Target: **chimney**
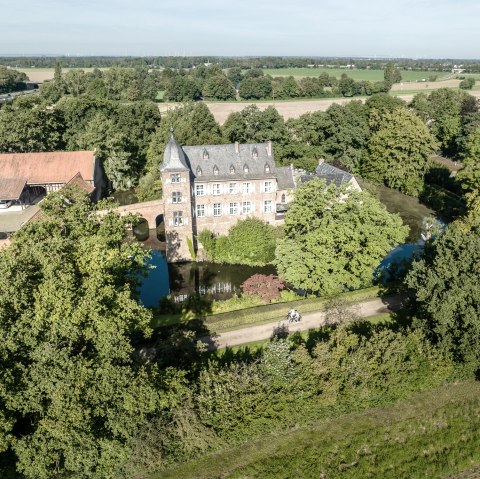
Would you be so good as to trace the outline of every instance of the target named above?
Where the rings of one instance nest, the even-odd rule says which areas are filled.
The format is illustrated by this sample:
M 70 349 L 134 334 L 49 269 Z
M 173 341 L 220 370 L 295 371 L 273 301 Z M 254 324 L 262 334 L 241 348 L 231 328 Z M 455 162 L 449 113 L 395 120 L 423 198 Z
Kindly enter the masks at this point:
M 271 157 L 273 152 L 272 149 L 272 142 L 270 139 L 267 143 L 267 154 L 270 158 Z
M 239 146 L 240 146 L 238 141 L 236 141 L 235 144 L 235 153 L 237 153 L 238 155 L 239 151 Z

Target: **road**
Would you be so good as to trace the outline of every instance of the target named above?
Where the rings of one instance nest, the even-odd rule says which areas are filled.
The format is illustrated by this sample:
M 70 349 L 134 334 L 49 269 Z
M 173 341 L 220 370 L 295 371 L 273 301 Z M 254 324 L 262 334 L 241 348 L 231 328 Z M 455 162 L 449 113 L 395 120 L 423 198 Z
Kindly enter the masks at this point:
M 318 311 L 304 314 L 300 323 L 289 323 L 285 320 L 254 326 L 203 337 L 199 340 L 207 345 L 208 349 L 212 351 L 218 349 L 240 345 L 271 338 L 275 331 L 279 331 L 291 333 L 316 329 L 326 324 L 325 319 L 325 311 Z M 365 318 L 381 313 L 399 310 L 402 306 L 402 302 L 400 296 L 389 296 L 391 297 L 378 298 L 353 305 L 346 309 L 352 312 L 358 317 Z

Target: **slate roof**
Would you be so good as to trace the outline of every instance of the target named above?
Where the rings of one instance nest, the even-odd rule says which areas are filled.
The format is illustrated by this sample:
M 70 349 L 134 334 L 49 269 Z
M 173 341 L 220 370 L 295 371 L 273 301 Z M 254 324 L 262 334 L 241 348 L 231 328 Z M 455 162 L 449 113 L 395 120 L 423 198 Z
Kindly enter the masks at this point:
M 173 130 L 171 130 L 171 136 L 169 141 L 165 149 L 164 153 L 163 162 L 160 168 L 160 171 L 177 170 L 184 170 L 189 168 L 186 161 L 184 152 L 178 144 L 175 139 L 173 135 Z
M 278 185 L 277 189 L 282 190 L 295 189 L 295 181 L 294 183 L 292 168 L 288 166 L 282 167 L 276 167 L 277 179 Z
M 267 144 L 228 144 L 226 145 L 218 145 L 184 146 L 183 149 L 194 178 L 198 181 L 226 180 L 235 179 L 251 179 L 274 178 L 277 176 L 273 154 L 269 156 L 267 150 Z M 214 168 L 218 168 L 218 175 L 214 174 Z M 235 173 L 229 173 L 232 166 Z M 268 171 L 265 170 L 268 164 Z
M 0 200 L 15 200 L 19 199 L 26 184 L 26 178 L 4 178 L 0 177 Z
M 327 184 L 328 185 L 333 183 L 337 186 L 340 186 L 344 183 L 349 183 L 354 177 L 353 175 L 340 169 L 326 163 L 323 163 L 318 165 L 313 175 L 306 175 L 301 177 L 302 181 L 309 181 L 315 176 L 321 179 L 325 179 Z
M 28 184 L 60 183 L 67 183 L 78 171 L 86 181 L 90 181 L 94 180 L 94 151 L 75 151 L 73 152 L 52 152 L 30 153 L 12 153 L 0 154 L 0 179 L 11 178 L 24 178 Z

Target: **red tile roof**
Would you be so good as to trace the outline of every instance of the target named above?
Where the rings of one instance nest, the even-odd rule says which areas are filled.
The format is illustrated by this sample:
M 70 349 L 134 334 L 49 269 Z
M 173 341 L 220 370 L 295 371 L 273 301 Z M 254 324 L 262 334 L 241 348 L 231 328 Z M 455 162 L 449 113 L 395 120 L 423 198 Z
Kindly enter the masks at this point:
M 5 178 L 0 174 L 0 200 L 18 200 L 25 186 L 26 182 L 26 178 Z
M 52 152 L 30 153 L 14 153 L 0 154 L 0 179 L 5 178 L 25 178 L 28 184 L 59 183 L 67 183 L 78 171 L 86 181 L 90 181 L 94 179 L 94 151 L 75 151 L 73 152 Z

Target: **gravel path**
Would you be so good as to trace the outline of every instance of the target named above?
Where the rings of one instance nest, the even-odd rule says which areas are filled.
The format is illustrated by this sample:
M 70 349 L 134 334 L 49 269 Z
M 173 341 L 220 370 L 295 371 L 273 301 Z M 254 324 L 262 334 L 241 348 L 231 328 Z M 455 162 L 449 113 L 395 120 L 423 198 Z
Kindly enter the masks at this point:
M 325 325 L 325 311 L 318 311 L 303 315 L 302 320 L 298 323 L 289 323 L 284 319 L 274 322 L 240 329 L 217 334 L 200 338 L 201 341 L 206 344 L 209 350 L 213 350 L 227 347 L 236 346 L 265 339 L 271 338 L 275 332 L 290 333 L 300 331 L 305 331 L 318 328 Z M 398 310 L 402 307 L 401 297 L 397 296 L 389 296 L 391 297 L 379 298 L 349 306 L 348 310 L 362 318 L 366 318 L 380 313 Z

